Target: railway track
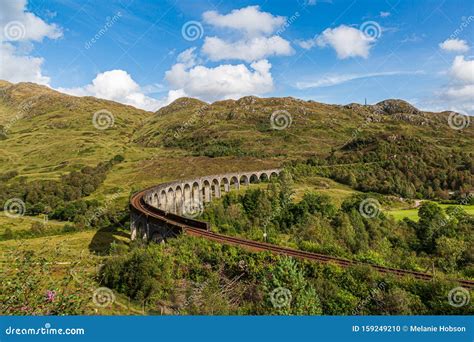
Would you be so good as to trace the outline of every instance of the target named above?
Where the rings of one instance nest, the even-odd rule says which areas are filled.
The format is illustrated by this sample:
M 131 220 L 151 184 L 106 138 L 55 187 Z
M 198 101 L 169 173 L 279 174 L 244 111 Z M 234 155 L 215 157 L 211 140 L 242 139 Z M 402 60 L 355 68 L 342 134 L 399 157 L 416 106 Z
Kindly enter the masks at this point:
M 158 209 L 153 207 L 146 203 L 143 198 L 146 189 L 132 196 L 130 203 L 131 207 L 142 215 L 153 218 L 179 228 L 185 233 L 192 236 L 200 237 L 223 244 L 241 247 L 251 251 L 268 251 L 276 254 L 289 256 L 300 259 L 326 263 L 331 263 L 343 267 L 348 267 L 358 265 L 365 265 L 371 267 L 381 273 L 399 276 L 411 276 L 417 279 L 428 281 L 433 279 L 433 275 L 426 273 L 387 267 L 340 258 L 316 253 L 308 252 L 261 242 L 215 233 L 204 229 L 193 226 L 192 220 L 186 219 L 182 216 L 182 221 L 178 215 L 164 215 Z M 467 288 L 474 288 L 474 281 L 468 280 L 455 279 L 454 281 Z

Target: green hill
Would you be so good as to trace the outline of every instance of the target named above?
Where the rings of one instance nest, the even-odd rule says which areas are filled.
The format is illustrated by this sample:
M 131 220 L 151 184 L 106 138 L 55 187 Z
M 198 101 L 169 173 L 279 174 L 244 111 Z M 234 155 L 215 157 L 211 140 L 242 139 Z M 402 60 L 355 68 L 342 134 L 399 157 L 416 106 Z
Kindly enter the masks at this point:
M 182 98 L 161 109 L 155 114 L 110 101 L 87 97 L 76 97 L 62 94 L 47 87 L 29 83 L 11 84 L 2 80 L 0 84 L 0 128 L 3 132 L 0 144 L 0 174 L 14 170 L 27 179 L 56 179 L 62 174 L 108 160 L 116 154 L 122 154 L 126 161 L 106 178 L 116 186 L 131 186 L 132 182 L 138 186 L 144 186 L 160 180 L 202 174 L 280 165 L 287 160 L 303 160 L 316 156 L 324 156 L 363 136 L 386 140 L 392 135 L 416 137 L 426 144 L 447 151 L 453 150 L 473 151 L 474 130 L 471 126 L 459 131 L 448 128 L 448 113 L 423 113 L 402 100 L 388 100 L 372 106 L 352 104 L 344 106 L 324 104 L 290 98 L 268 98 L 244 97 L 237 101 L 229 100 L 207 104 L 196 99 Z M 93 126 L 93 117 L 96 112 L 110 113 L 114 120 L 113 126 L 102 131 Z M 275 121 L 276 125 L 292 122 L 286 129 L 274 129 L 271 118 L 273 114 L 283 116 L 283 121 Z
M 0 80 L 0 211 L 8 199 L 18 198 L 26 202 L 26 215 L 18 218 L 0 212 L 0 248 L 7 281 L 2 293 L 19 293 L 10 298 L 20 298 L 25 291 L 21 284 L 37 286 L 28 290 L 31 298 L 39 303 L 44 301 L 44 290 L 61 286 L 72 297 L 74 306 L 58 312 L 65 314 L 141 314 L 143 299 L 132 288 L 123 288 L 122 283 L 153 287 L 148 313 L 172 312 L 176 306 L 185 313 L 260 314 L 273 312 L 269 304 L 262 305 L 268 287 L 274 287 L 270 275 L 285 278 L 288 269 L 307 285 L 293 289 L 297 298 L 306 298 L 304 288 L 317 289 L 322 306 L 312 313 L 350 314 L 367 295 L 374 284 L 381 281 L 390 283 L 386 309 L 366 308 L 368 314 L 459 313 L 443 303 L 452 284 L 443 280 L 444 276 L 472 278 L 472 217 L 451 205 L 444 210 L 429 202 L 419 210 L 420 222 L 398 221 L 383 213 L 387 208 L 414 208 L 416 198 L 439 200 L 455 203 L 472 191 L 474 183 L 474 130 L 472 125 L 459 130 L 449 127 L 449 112 L 435 113 L 424 112 L 401 100 L 387 100 L 374 105 L 331 105 L 291 98 L 265 98 L 247 97 L 208 104 L 195 99 L 181 98 L 154 113 L 106 100 L 65 95 L 46 87 L 30 83 L 13 84 Z M 267 255 L 255 254 L 184 236 L 165 244 L 138 248 L 129 239 L 127 203 L 130 192 L 168 180 L 223 172 L 285 166 L 291 176 L 280 184 L 256 184 L 231 193 L 207 206 L 203 217 L 212 223 L 214 230 L 262 240 L 262 222 L 273 216 L 267 227 L 269 241 L 296 248 L 413 270 L 425 271 L 435 263 L 439 280 L 424 285 L 415 281 L 384 278 L 367 269 L 338 270 L 334 265 L 311 265 Z M 183 291 L 192 293 L 194 283 L 210 278 L 205 293 L 217 293 L 217 298 L 203 298 L 195 308 L 183 305 Z M 110 308 L 96 308 L 90 300 L 92 289 L 106 285 L 116 290 L 117 300 Z M 228 281 L 237 284 L 242 293 L 256 293 L 238 304 L 220 294 L 220 286 Z M 359 202 L 367 196 L 380 202 L 382 214 L 372 219 L 361 217 Z M 140 268 L 127 269 L 131 259 L 140 261 Z M 13 301 L 4 313 L 16 313 L 17 304 Z M 394 292 L 404 306 L 391 303 Z M 241 280 L 234 282 L 242 271 L 249 273 Z M 107 277 L 108 282 L 98 281 L 98 276 Z

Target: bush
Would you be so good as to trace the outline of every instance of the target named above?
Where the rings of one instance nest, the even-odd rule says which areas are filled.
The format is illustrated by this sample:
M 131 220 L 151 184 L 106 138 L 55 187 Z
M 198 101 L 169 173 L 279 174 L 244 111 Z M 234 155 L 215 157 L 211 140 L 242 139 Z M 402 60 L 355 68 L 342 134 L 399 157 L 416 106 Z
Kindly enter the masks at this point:
M 77 231 L 77 228 L 72 224 L 65 224 L 62 229 L 62 232 L 66 233 L 73 232 Z
M 30 231 L 34 236 L 38 236 L 43 235 L 46 231 L 46 226 L 44 223 L 35 221 L 35 222 L 32 223 L 30 227 Z

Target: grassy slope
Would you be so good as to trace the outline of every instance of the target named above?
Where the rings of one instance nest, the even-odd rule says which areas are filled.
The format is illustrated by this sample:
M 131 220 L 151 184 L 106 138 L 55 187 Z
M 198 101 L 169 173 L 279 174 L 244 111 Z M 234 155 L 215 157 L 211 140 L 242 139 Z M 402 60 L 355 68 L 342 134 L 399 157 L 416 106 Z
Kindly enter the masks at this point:
M 472 127 L 459 131 L 447 128 L 447 113 L 414 113 L 410 105 L 401 101 L 389 102 L 389 111 L 386 107 L 350 105 L 346 106 L 329 105 L 290 98 L 277 98 L 261 99 L 254 97 L 215 102 L 211 106 L 195 99 L 181 98 L 155 114 L 117 103 L 88 97 L 79 98 L 62 94 L 45 87 L 29 83 L 11 84 L 0 80 L 0 124 L 8 128 L 6 140 L 0 140 L 0 173 L 15 170 L 28 179 L 56 179 L 61 175 L 86 165 L 93 166 L 118 154 L 125 155 L 125 161 L 111 169 L 104 183 L 90 198 L 103 199 L 120 193 L 121 201 L 125 206 L 130 192 L 161 182 L 175 179 L 222 172 L 277 167 L 290 160 L 328 153 L 354 137 L 357 129 L 360 135 L 403 133 L 419 137 L 440 149 L 461 148 L 473 151 L 474 132 Z M 352 189 L 327 179 L 315 177 L 298 182 L 294 198 L 299 199 L 306 190 L 315 190 L 330 195 L 337 204 L 353 193 Z M 99 110 L 107 110 L 115 116 L 115 126 L 106 130 L 97 130 L 92 123 L 92 115 Z M 271 130 L 270 114 L 282 109 L 291 115 L 293 124 L 284 130 Z M 237 148 L 225 151 L 226 156 L 214 158 L 203 156 L 213 146 L 228 143 Z M 1 218 L 2 227 L 9 223 Z M 28 227 L 32 223 L 24 221 Z
M 363 127 L 361 134 L 390 133 L 416 135 L 443 149 L 453 146 L 472 150 L 473 130 L 454 131 L 447 127 L 445 114 L 421 114 L 426 124 L 422 125 L 383 114 L 375 114 L 370 107 L 352 107 L 334 106 L 288 98 L 278 99 L 258 99 L 249 97 L 236 101 L 222 101 L 209 106 L 203 117 L 195 115 L 204 104 L 196 100 L 182 99 L 159 111 L 158 115 L 113 102 L 88 97 L 78 98 L 58 93 L 48 88 L 26 83 L 15 85 L 0 81 L 0 125 L 9 127 L 7 140 L 0 140 L 0 173 L 15 170 L 28 179 L 56 179 L 61 175 L 86 165 L 93 166 L 118 154 L 125 155 L 125 161 L 112 169 L 104 183 L 91 197 L 104 199 L 118 192 L 125 206 L 129 192 L 167 180 L 221 172 L 277 167 L 287 160 L 328 153 L 331 149 L 342 145 L 352 137 L 356 128 Z M 68 263 L 86 258 L 89 264 L 81 270 L 82 276 L 92 278 L 103 257 L 96 255 L 97 251 L 106 251 L 112 241 L 128 242 L 125 235 L 108 232 L 83 231 L 75 233 L 18 240 L 0 241 L 3 262 L 4 253 L 20 248 L 56 254 L 58 261 Z M 351 188 L 320 177 L 310 177 L 295 183 L 295 199 L 299 199 L 305 191 L 312 190 L 329 194 L 337 205 L 354 192 Z M 198 155 L 212 144 L 227 143 L 237 144 L 250 155 L 244 156 L 233 154 L 215 159 Z M 276 110 L 287 110 L 292 116 L 292 125 L 284 131 L 270 130 L 269 117 Z M 13 219 L 2 214 L 0 218 L 0 235 L 8 226 L 13 230 L 28 230 L 35 218 L 28 217 Z M 133 305 L 129 310 L 126 298 L 117 297 L 117 303 L 110 309 L 90 308 L 90 313 L 107 314 L 139 313 L 140 308 Z M 114 127 L 104 131 L 95 129 L 92 123 L 92 114 L 103 109 L 110 111 L 115 117 Z M 48 221 L 53 228 L 61 227 L 62 222 Z M 366 118 L 372 118 L 376 123 L 364 125 Z
M 110 159 L 113 155 L 126 152 L 130 137 L 138 125 L 144 120 L 154 114 L 128 106 L 121 105 L 113 102 L 88 97 L 80 98 L 65 95 L 37 85 L 25 83 L 0 88 L 2 92 L 0 96 L 0 124 L 8 128 L 7 139 L 0 142 L 0 172 L 11 170 L 16 170 L 23 176 L 30 178 L 53 179 L 66 172 L 77 169 L 84 165 L 95 165 L 99 162 Z M 97 130 L 92 123 L 93 114 L 100 110 L 106 110 L 113 114 L 115 121 L 113 128 L 105 130 Z
M 404 218 L 408 218 L 415 221 L 418 221 L 418 209 L 400 209 L 396 210 L 390 210 L 386 212 L 391 215 L 397 220 L 403 220 Z M 466 206 L 462 206 L 462 208 L 466 213 L 470 215 L 474 215 L 474 205 L 464 205 Z M 457 205 L 449 205 L 441 204 L 440 206 L 444 209 L 455 206 Z
M 97 268 L 104 262 L 104 257 L 98 256 L 95 252 L 108 250 L 111 240 L 127 242 L 128 240 L 121 235 L 107 232 L 101 232 L 85 231 L 71 234 L 40 237 L 20 241 L 14 240 L 0 241 L 0 264 L 5 265 L 6 255 L 11 253 L 19 248 L 25 250 L 33 250 L 43 257 L 54 260 L 55 264 L 48 275 L 53 279 L 64 277 L 70 272 L 74 272 L 74 280 L 79 287 L 86 277 L 89 281 L 96 276 Z M 131 302 L 125 296 L 115 293 L 116 297 L 115 302 L 110 306 L 102 308 L 93 305 L 92 301 L 88 300 L 89 304 L 86 309 L 86 313 L 92 315 L 118 315 L 143 314 L 139 304 Z M 93 279 L 91 285 L 90 292 L 85 291 L 80 295 L 89 300 L 95 288 L 100 286 Z M 5 266 L 4 271 L 9 270 L 8 266 Z M 91 248 L 91 242 L 95 243 Z
M 381 112 L 378 106 L 347 106 L 329 105 L 308 101 L 303 101 L 291 98 L 277 98 L 261 99 L 253 97 L 245 97 L 236 101 L 230 100 L 217 102 L 207 106 L 204 103 L 189 99 L 180 99 L 158 112 L 158 116 L 152 117 L 134 136 L 134 141 L 146 146 L 174 146 L 183 147 L 189 153 L 197 153 L 205 151 L 210 145 L 227 144 L 237 147 L 238 152 L 249 153 L 274 158 L 280 161 L 327 153 L 340 146 L 353 138 L 358 127 L 360 135 L 401 135 L 416 136 L 440 148 L 458 147 L 473 151 L 472 138 L 474 138 L 474 130 L 471 126 L 461 132 L 449 128 L 446 113 L 431 113 L 419 112 L 412 114 Z M 270 118 L 273 112 L 284 110 L 292 116 L 292 125 L 284 130 L 271 130 Z M 403 111 L 408 104 L 401 101 L 395 101 L 394 112 Z M 234 151 L 230 151 L 228 155 L 239 155 Z M 368 125 L 365 120 L 371 120 Z
M 155 114 L 113 102 L 87 97 L 79 98 L 58 93 L 48 88 L 28 83 L 13 85 L 0 81 L 0 125 L 9 127 L 7 140 L 0 140 L 0 173 L 15 170 L 29 179 L 57 179 L 60 175 L 85 165 L 93 166 L 120 153 L 125 156 L 125 161 L 111 171 L 104 184 L 93 196 L 101 198 L 108 194 L 119 192 L 126 198 L 129 192 L 163 181 L 213 173 L 280 166 L 285 161 L 329 152 L 333 148 L 340 146 L 353 137 L 355 129 L 363 127 L 360 134 L 374 134 L 378 132 L 417 135 L 441 148 L 452 146 L 471 148 L 474 130 L 470 128 L 460 132 L 447 128 L 447 115 L 422 113 L 401 118 L 395 115 L 378 113 L 372 107 L 328 105 L 289 98 L 260 99 L 253 97 L 217 102 L 209 106 L 200 101 L 192 99 L 180 99 Z M 110 111 L 115 116 L 115 126 L 104 131 L 98 130 L 92 125 L 93 112 L 104 109 Z M 283 131 L 271 130 L 270 117 L 275 110 L 285 110 L 292 115 L 292 125 Z M 211 146 L 230 142 L 246 155 L 229 150 L 226 157 L 211 158 L 201 155 Z M 368 118 L 374 122 L 368 125 L 363 123 Z M 18 120 L 14 118 L 19 114 L 23 117 Z M 434 128 L 438 134 L 432 134 Z

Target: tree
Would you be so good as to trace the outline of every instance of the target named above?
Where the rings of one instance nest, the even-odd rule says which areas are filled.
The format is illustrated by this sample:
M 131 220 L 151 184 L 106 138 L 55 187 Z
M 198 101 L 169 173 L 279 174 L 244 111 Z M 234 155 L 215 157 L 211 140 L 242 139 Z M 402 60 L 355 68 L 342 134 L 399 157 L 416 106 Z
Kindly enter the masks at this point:
M 264 280 L 264 289 L 267 294 L 267 299 L 265 304 L 267 313 L 273 313 L 281 315 L 320 315 L 322 312 L 320 300 L 315 289 L 306 279 L 303 272 L 298 266 L 296 262 L 290 258 L 284 257 L 279 259 L 277 264 L 271 271 L 271 275 Z
M 435 241 L 437 237 L 441 235 L 442 229 L 449 223 L 443 212 L 442 208 L 435 203 L 431 202 L 424 202 L 421 206 L 418 212 L 419 220 L 418 224 L 416 226 L 417 230 L 416 231 L 419 242 L 420 249 L 428 253 L 432 253 L 435 248 Z
M 456 271 L 458 262 L 462 259 L 463 254 L 466 249 L 466 244 L 464 241 L 453 238 L 442 236 L 436 240 L 436 255 L 438 256 L 437 263 L 444 271 L 451 272 Z

